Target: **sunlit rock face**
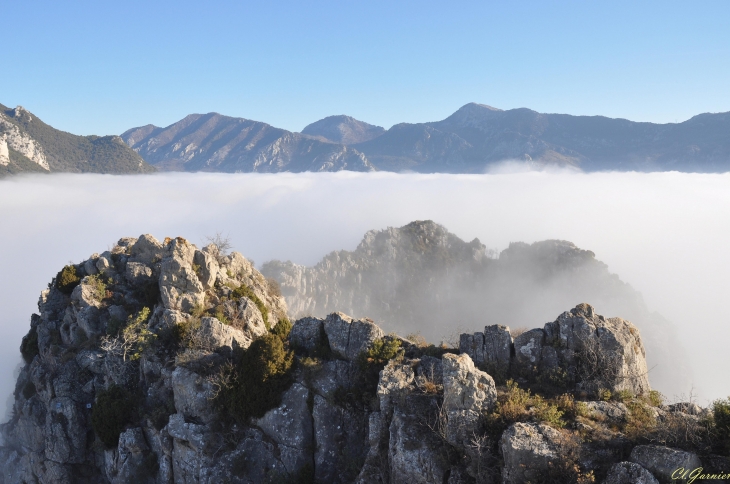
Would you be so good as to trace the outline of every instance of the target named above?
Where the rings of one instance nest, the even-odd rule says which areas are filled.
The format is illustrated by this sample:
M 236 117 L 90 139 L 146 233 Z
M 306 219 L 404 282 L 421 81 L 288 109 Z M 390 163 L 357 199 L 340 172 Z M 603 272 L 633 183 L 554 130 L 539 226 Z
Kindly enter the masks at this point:
M 689 446 L 710 445 L 703 441 L 673 441 L 666 447 L 635 445 L 650 438 L 673 438 L 658 432 L 673 428 L 696 429 L 712 413 L 690 402 L 663 407 L 650 396 L 641 334 L 628 320 L 600 317 L 588 303 L 560 313 L 555 321 L 513 337 L 509 326 L 496 325 L 459 337 L 461 348 L 417 342 L 385 331 L 371 319 L 334 312 L 323 317 L 307 316 L 295 321 L 289 330 L 288 309 L 276 283 L 263 277 L 240 253 L 224 254 L 213 244 L 201 249 L 180 237 L 159 241 L 146 235 L 122 239 L 110 250 L 63 268 L 42 295 L 21 349 L 25 362 L 18 376 L 11 420 L 2 427 L 0 483 L 153 483 L 157 484 L 297 482 L 360 483 L 519 483 L 564 471 L 577 480 L 605 476 L 613 482 L 665 480 L 669 462 L 680 457 L 686 466 L 704 463 Z M 268 400 L 243 417 L 232 410 L 237 404 L 259 402 L 263 394 Z M 639 414 L 646 425 L 642 435 L 628 438 Z M 456 245 L 453 250 L 480 256 L 475 244 Z M 283 379 L 274 384 L 276 364 L 289 362 Z M 242 390 L 234 403 L 221 398 L 231 388 Z M 620 396 L 625 402 L 596 400 L 608 391 Z M 607 373 L 598 371 L 595 363 L 613 369 Z M 722 457 L 710 456 L 712 466 Z

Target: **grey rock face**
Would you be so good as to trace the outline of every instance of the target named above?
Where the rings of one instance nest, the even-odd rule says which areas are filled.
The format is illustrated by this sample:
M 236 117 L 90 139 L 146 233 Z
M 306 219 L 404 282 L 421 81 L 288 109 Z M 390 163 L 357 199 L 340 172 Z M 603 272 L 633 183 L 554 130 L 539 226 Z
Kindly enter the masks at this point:
M 612 466 L 604 481 L 604 484 L 659 484 L 659 481 L 647 470 L 638 464 L 631 462 L 620 462 Z
M 541 329 L 532 329 L 521 334 L 514 340 L 515 358 L 516 365 L 519 370 L 525 373 L 529 373 L 534 367 L 536 370 L 540 363 L 545 337 L 545 332 Z
M 473 334 L 461 334 L 459 349 L 461 353 L 468 353 L 476 365 L 485 367 L 501 373 L 505 374 L 510 370 L 512 347 L 512 339 L 509 327 L 501 325 L 492 325 L 485 327 L 483 334 L 481 331 Z
M 564 313 L 553 323 L 546 325 L 545 332 L 555 334 L 562 361 L 573 361 L 577 358 L 582 360 L 583 372 L 575 375 L 585 388 L 603 387 L 612 391 L 627 390 L 635 394 L 644 394 L 650 390 L 645 352 L 639 332 L 631 323 L 620 318 L 608 318 L 595 314 L 593 306 L 582 304 L 572 310 Z
M 471 358 L 465 354 L 460 355 L 446 354 L 442 357 L 444 394 L 443 409 L 447 417 L 446 438 L 453 445 L 465 447 L 476 428 L 483 411 L 490 410 L 496 405 L 497 394 L 495 384 L 491 376 L 475 368 Z
M 305 317 L 296 321 L 293 326 L 289 336 L 290 341 L 293 346 L 303 348 L 309 351 L 315 349 L 318 345 L 322 343 L 322 334 L 324 330 L 323 324 L 323 320 L 317 318 Z
M 584 403 L 584 404 L 593 417 L 602 420 L 607 420 L 615 422 L 621 422 L 629 415 L 629 411 L 625 404 L 618 402 L 590 401 Z
M 253 340 L 242 331 L 222 323 L 215 318 L 211 317 L 201 318 L 201 323 L 199 331 L 200 343 L 206 347 L 213 351 L 223 347 L 236 348 L 248 348 Z
M 214 392 L 213 386 L 208 380 L 197 374 L 182 367 L 177 367 L 172 373 L 172 387 L 174 394 L 175 407 L 178 413 L 188 418 L 193 417 L 198 419 L 208 424 L 214 420 L 216 415 L 214 409 L 211 404 Z
M 362 351 L 366 350 L 375 340 L 384 337 L 383 331 L 371 321 L 367 320 L 355 320 L 341 313 L 333 313 L 325 319 L 323 325 L 328 338 L 331 349 L 351 361 L 354 361 Z
M 703 465 L 696 454 L 680 450 L 662 446 L 648 445 L 640 445 L 633 449 L 630 456 L 630 461 L 640 465 L 651 472 L 659 481 L 664 484 L 672 482 L 677 482 L 675 472 L 680 468 L 691 471 Z
M 504 484 L 521 484 L 526 481 L 539 482 L 541 473 L 547 470 L 549 463 L 560 459 L 561 445 L 561 436 L 560 432 L 544 424 L 522 423 L 518 422 L 510 426 L 503 434 L 500 441 L 500 448 L 504 461 L 504 466 L 502 475 Z
M 189 312 L 195 307 L 203 304 L 204 298 L 203 292 L 204 288 L 194 271 L 192 266 L 195 248 L 184 239 L 178 238 L 171 242 L 162 261 L 160 279 L 160 288 L 162 300 L 165 308 Z

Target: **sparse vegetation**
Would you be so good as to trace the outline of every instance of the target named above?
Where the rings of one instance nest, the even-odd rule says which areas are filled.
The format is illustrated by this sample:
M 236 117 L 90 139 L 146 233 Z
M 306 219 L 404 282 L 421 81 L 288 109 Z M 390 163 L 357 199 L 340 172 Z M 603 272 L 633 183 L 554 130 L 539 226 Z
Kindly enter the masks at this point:
M 269 410 L 280 404 L 282 394 L 291 382 L 291 371 L 293 363 L 293 354 L 285 345 L 279 336 L 268 333 L 256 339 L 247 350 L 237 349 L 234 354 L 233 361 L 225 365 L 214 379 L 217 390 L 214 402 L 224 418 L 244 425 L 251 417 L 260 418 Z
M 292 324 L 288 318 L 279 319 L 278 323 L 271 329 L 271 333 L 280 337 L 283 341 L 287 339 L 290 332 L 292 328 Z
M 102 442 L 109 448 L 116 447 L 118 442 L 120 433 L 124 430 L 124 427 L 132 421 L 135 416 L 136 412 L 135 398 L 126 390 L 118 386 L 111 386 L 109 389 L 102 391 L 97 394 L 96 402 L 92 408 L 91 421 L 93 430 Z
M 234 289 L 231 294 L 231 299 L 240 299 L 245 297 L 252 301 L 258 308 L 262 316 L 266 329 L 270 331 L 269 314 L 268 309 L 260 298 L 256 295 L 252 289 L 244 284 Z
M 115 327 L 116 333 L 109 334 L 103 338 L 100 346 L 104 351 L 121 357 L 125 361 L 128 359 L 133 361 L 139 359 L 145 351 L 149 349 L 157 338 L 157 335 L 148 329 L 146 324 L 150 316 L 150 309 L 145 307 L 135 315 L 130 315 L 126 324 L 122 327 Z
M 55 279 L 55 285 L 58 290 L 65 294 L 70 295 L 73 291 L 75 287 L 79 285 L 81 277 L 75 265 L 66 265 L 57 275 Z
M 39 354 L 38 339 L 38 334 L 36 328 L 31 328 L 27 334 L 22 338 L 20 349 L 22 357 L 26 363 L 31 363 L 35 357 Z
M 716 450 L 726 456 L 730 457 L 730 397 L 714 401 L 712 405 L 712 409 L 714 428 L 715 446 Z
M 400 340 L 390 337 L 385 337 L 374 341 L 370 348 L 360 353 L 357 359 L 357 374 L 348 388 L 340 387 L 335 391 L 334 397 L 336 402 L 343 406 L 367 407 L 372 405 L 376 391 L 380 372 L 390 360 L 402 354 Z

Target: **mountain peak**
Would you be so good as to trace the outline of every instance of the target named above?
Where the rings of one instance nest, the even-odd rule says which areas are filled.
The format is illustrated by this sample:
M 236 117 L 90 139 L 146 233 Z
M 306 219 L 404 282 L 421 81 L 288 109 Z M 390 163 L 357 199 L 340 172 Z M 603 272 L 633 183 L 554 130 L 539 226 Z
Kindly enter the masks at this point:
M 334 143 L 349 145 L 364 142 L 375 138 L 381 135 L 385 132 L 384 128 L 366 123 L 346 115 L 334 115 L 326 117 L 307 126 L 302 131 L 303 134 Z

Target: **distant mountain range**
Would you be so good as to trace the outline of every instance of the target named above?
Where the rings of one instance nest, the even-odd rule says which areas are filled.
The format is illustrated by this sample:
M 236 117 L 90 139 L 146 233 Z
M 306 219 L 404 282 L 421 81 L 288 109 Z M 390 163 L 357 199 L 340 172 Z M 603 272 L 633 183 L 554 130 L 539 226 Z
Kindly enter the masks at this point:
M 506 111 L 470 102 L 442 121 L 416 124 L 400 123 L 387 130 L 343 115 L 328 117 L 307 126 L 298 134 L 259 122 L 223 116 L 215 113 L 191 115 L 165 129 L 150 125 L 130 130 L 121 135 L 125 142 L 150 163 L 163 170 L 203 171 L 300 171 L 371 170 L 457 173 L 482 173 L 495 163 L 507 160 L 520 160 L 539 165 L 569 166 L 583 170 L 721 172 L 730 170 L 730 113 L 702 114 L 681 123 L 660 124 L 635 122 L 598 116 L 576 116 L 561 114 L 544 114 L 523 108 Z
M 142 159 L 137 153 L 129 148 L 119 136 L 79 136 L 58 130 L 44 123 L 37 117 L 20 106 L 12 109 L 0 104 L 0 176 L 26 172 L 47 173 L 51 172 L 98 173 L 149 173 L 157 170 Z
M 382 171 L 436 173 L 483 173 L 499 162 L 517 160 L 536 166 L 572 167 L 584 171 L 647 171 L 730 172 L 730 113 L 701 114 L 681 123 L 660 124 L 635 122 L 598 116 L 579 116 L 539 113 L 525 108 L 504 110 L 470 102 L 442 121 L 414 124 L 400 123 L 387 130 L 344 115 L 330 116 L 306 126 L 299 134 L 261 122 L 214 113 L 192 114 L 165 128 L 149 125 L 130 129 L 120 136 L 78 136 L 54 129 L 21 107 L 10 109 L 0 104 L 0 175 L 24 172 L 148 173 L 157 170 L 227 172 Z

